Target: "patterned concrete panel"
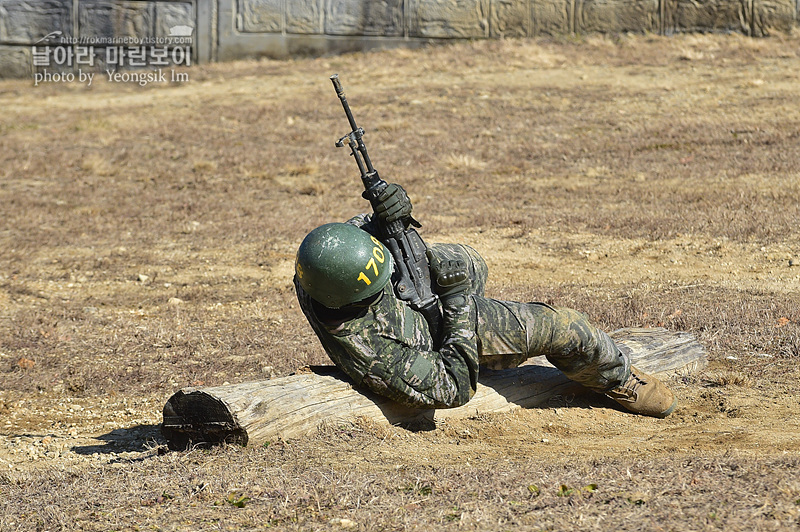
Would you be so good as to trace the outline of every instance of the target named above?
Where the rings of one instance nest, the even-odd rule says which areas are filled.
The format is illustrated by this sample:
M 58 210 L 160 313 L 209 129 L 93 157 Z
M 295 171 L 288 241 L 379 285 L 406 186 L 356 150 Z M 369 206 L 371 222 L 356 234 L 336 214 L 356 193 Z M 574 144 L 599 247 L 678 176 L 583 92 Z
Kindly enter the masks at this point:
M 632 32 L 642 33 L 647 32 L 656 33 L 660 31 L 660 15 L 659 0 L 578 0 L 577 5 L 575 29 L 576 33 L 609 33 Z
M 283 29 L 283 0 L 239 0 L 236 4 L 238 16 L 238 22 L 237 26 L 239 31 L 249 33 L 280 33 Z
M 79 4 L 78 12 L 79 32 L 80 38 L 126 38 L 139 39 L 155 37 L 155 3 L 149 2 L 137 2 L 129 1 L 117 2 L 109 0 L 85 0 Z
M 524 37 L 532 35 L 532 28 L 530 0 L 492 0 L 490 10 L 490 36 L 494 38 L 519 37 Z
M 290 33 L 311 34 L 317 34 L 322 33 L 322 27 L 321 2 L 325 0 L 292 0 L 286 2 L 286 31 Z
M 409 24 L 409 36 L 414 37 L 437 38 L 485 38 L 489 36 L 489 0 L 408 0 L 410 17 Z
M 173 36 L 182 33 L 183 29 L 190 28 L 193 30 L 189 36 L 196 39 L 196 25 L 193 5 L 188 2 L 156 2 L 155 7 L 155 28 L 156 36 L 161 38 Z
M 752 35 L 759 37 L 769 35 L 775 31 L 788 32 L 796 25 L 797 19 L 796 5 L 794 0 L 755 0 L 753 4 L 753 24 Z
M 533 31 L 535 36 L 547 36 L 564 35 L 574 32 L 574 21 L 575 5 L 574 0 L 532 0 L 531 16 L 533 23 Z
M 71 20 L 72 0 L 47 0 L 35 2 L 20 0 L 0 0 L 0 42 L 11 44 L 26 45 L 32 45 L 52 32 L 58 31 L 62 32 L 60 36 L 72 36 L 72 25 Z
M 7 79 L 32 77 L 33 72 L 31 48 L 27 46 L 6 46 L 0 45 L 0 79 Z
M 371 0 L 367 2 L 360 0 L 326 0 L 325 11 L 325 33 L 333 35 L 354 35 L 395 37 L 404 36 L 403 0 Z
M 701 31 L 724 32 L 741 32 L 747 34 L 751 34 L 751 15 L 750 0 L 665 0 L 665 9 L 664 32 L 668 34 Z

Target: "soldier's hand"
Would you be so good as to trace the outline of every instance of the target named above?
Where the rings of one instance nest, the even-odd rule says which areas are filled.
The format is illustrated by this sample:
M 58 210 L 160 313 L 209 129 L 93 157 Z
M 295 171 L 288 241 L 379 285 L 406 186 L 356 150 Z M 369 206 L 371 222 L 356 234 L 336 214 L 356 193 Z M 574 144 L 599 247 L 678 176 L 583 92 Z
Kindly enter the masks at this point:
M 394 184 L 390 184 L 376 197 L 377 203 L 374 208 L 376 214 L 383 223 L 387 224 L 410 217 L 412 210 L 412 204 L 406 192 L 400 185 Z
M 458 295 L 462 295 L 469 290 L 471 283 L 469 276 L 469 271 L 466 263 L 460 260 L 440 260 L 429 249 L 427 253 L 432 276 L 435 282 L 434 287 L 435 292 L 444 300 Z

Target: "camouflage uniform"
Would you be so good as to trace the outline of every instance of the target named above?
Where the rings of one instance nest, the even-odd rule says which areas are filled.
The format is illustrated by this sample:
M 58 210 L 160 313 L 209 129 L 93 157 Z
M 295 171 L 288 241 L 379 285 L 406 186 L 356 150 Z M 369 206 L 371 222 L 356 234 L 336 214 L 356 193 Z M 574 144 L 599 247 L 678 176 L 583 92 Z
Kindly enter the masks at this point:
M 630 363 L 605 333 L 591 325 L 584 314 L 568 309 L 557 309 L 542 303 L 522 303 L 501 301 L 484 297 L 484 290 L 488 269 L 483 259 L 471 247 L 455 244 L 433 244 L 430 250 L 441 259 L 460 259 L 468 265 L 472 282 L 470 290 L 455 306 L 443 306 L 443 326 L 441 346 L 436 350 L 425 318 L 395 296 L 391 282 L 384 288 L 378 298 L 356 316 L 341 322 L 320 318 L 325 309 L 306 294 L 295 277 L 294 282 L 301 308 L 329 356 L 355 383 L 408 406 L 443 408 L 464 405 L 476 390 L 479 364 L 494 369 L 515 367 L 532 356 L 544 356 L 569 378 L 599 392 L 604 392 L 624 381 L 629 373 Z M 362 216 L 350 221 L 369 231 L 371 227 Z

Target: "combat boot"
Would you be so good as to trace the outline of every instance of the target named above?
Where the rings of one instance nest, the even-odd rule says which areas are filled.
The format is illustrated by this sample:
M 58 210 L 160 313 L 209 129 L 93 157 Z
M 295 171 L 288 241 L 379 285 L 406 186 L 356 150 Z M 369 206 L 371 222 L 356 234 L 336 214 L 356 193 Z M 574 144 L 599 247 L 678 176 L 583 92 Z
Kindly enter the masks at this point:
M 673 412 L 677 405 L 677 400 L 672 392 L 656 378 L 646 374 L 631 366 L 631 372 L 629 378 L 622 384 L 606 392 L 605 395 L 618 403 L 628 410 L 634 413 L 661 418 L 665 417 Z

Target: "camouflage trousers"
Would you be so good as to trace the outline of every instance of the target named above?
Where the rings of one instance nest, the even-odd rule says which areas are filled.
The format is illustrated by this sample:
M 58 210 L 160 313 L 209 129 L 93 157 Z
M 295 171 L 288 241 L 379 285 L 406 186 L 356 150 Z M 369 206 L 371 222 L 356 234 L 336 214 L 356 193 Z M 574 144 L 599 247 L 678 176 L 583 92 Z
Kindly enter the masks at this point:
M 473 280 L 472 294 L 476 304 L 477 316 L 476 331 L 480 364 L 491 369 L 503 369 L 515 367 L 532 357 L 543 356 L 570 379 L 598 392 L 604 392 L 627 380 L 630 370 L 630 361 L 627 355 L 623 354 L 607 334 L 593 325 L 583 313 L 567 308 L 555 308 L 547 304 L 534 302 L 525 303 L 502 301 L 484 297 L 484 288 L 489 269 L 480 255 L 468 246 L 448 244 L 437 244 L 431 247 L 439 256 L 467 261 Z
M 555 308 L 542 303 L 515 303 L 476 297 L 477 315 L 477 334 L 479 341 L 479 364 L 492 369 L 502 369 L 517 366 L 531 357 L 543 356 L 570 379 L 598 392 L 604 392 L 627 380 L 630 370 L 630 359 L 622 353 L 607 334 L 594 326 L 584 314 L 568 308 Z

